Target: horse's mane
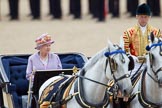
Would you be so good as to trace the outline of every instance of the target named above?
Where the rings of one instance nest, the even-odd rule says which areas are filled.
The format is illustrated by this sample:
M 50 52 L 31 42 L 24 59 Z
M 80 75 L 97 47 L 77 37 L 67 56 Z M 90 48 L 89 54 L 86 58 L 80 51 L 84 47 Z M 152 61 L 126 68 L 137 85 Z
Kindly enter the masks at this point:
M 88 60 L 88 62 L 86 62 L 86 63 L 83 68 L 83 69 L 87 70 L 93 66 L 98 60 L 104 56 L 105 52 L 109 51 L 108 50 L 108 47 L 107 47 L 103 49 L 97 53 Z M 122 48 L 116 44 L 114 44 L 113 47 L 120 49 Z
M 86 70 L 87 70 L 91 67 L 102 57 L 103 57 L 105 52 L 106 52 L 107 48 L 104 48 L 104 49 L 100 51 L 89 59 L 87 63 L 85 64 L 83 68 Z

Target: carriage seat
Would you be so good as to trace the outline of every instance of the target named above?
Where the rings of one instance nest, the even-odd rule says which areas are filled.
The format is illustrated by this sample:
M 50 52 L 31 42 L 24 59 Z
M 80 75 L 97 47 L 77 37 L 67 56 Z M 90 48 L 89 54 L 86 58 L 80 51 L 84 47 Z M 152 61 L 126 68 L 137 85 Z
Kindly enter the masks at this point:
M 14 104 L 15 107 L 16 105 L 16 108 L 25 108 L 21 105 L 23 105 L 22 100 L 22 96 L 27 95 L 28 88 L 29 82 L 26 78 L 26 69 L 29 55 L 21 55 L 19 56 L 3 56 L 1 59 L 2 64 L 6 74 L 11 84 L 10 89 L 11 89 L 10 92 L 13 96 Z M 74 67 L 75 66 L 79 68 L 82 68 L 85 62 L 85 61 L 82 56 L 81 56 L 77 54 L 58 54 L 62 63 L 63 69 L 70 69 Z
M 26 57 L 27 58 L 23 57 L 19 57 L 11 56 L 9 57 L 3 57 L 2 60 L 3 66 L 6 74 L 11 84 L 11 86 L 12 90 L 9 90 L 13 96 L 14 104 L 14 106 L 17 106 L 17 108 L 23 108 L 21 107 L 22 103 L 22 97 L 20 96 L 27 95 L 27 92 L 29 83 L 25 76 L 26 76 L 26 69 L 28 58 Z

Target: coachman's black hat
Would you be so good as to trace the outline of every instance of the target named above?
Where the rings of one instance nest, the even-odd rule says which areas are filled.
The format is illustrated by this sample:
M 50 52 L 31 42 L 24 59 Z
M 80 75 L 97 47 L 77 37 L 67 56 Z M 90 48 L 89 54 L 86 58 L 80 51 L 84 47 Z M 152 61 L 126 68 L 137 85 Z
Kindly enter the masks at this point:
M 145 3 L 142 4 L 138 6 L 136 11 L 136 15 L 146 15 L 150 16 L 151 14 L 150 7 Z

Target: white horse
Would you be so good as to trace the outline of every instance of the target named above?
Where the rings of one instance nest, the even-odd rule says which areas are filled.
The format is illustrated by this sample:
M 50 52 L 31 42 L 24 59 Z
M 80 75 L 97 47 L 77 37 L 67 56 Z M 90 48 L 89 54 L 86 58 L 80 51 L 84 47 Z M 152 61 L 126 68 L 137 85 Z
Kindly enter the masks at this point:
M 69 93 L 72 96 L 70 100 L 66 103 L 67 108 L 92 108 L 90 107 L 99 108 L 106 107 L 108 103 L 109 99 L 107 91 L 107 85 L 109 81 L 114 80 L 116 85 L 114 89 L 120 90 L 124 95 L 128 96 L 132 90 L 132 86 L 131 81 L 129 76 L 130 76 L 128 69 L 128 64 L 129 66 L 130 61 L 126 54 L 125 53 L 120 47 L 109 42 L 107 47 L 101 51 L 91 58 L 79 72 L 76 76 L 78 76 L 78 77 L 74 82 Z M 45 87 L 50 83 L 48 79 L 45 83 L 49 83 L 43 85 L 47 85 L 46 86 L 42 86 L 40 91 L 39 96 L 40 97 Z M 58 77 L 62 77 L 63 76 L 58 76 L 53 78 L 55 81 Z
M 130 105 L 130 108 L 162 108 L 162 73 L 162 41 L 159 39 L 154 37 L 153 33 L 152 32 L 150 36 L 151 42 L 146 48 L 148 51 L 150 53 L 146 55 L 146 62 L 147 66 L 146 71 L 145 69 L 140 77 L 140 79 L 136 85 L 133 91 L 133 93 L 135 93 L 139 92 L 133 100 Z

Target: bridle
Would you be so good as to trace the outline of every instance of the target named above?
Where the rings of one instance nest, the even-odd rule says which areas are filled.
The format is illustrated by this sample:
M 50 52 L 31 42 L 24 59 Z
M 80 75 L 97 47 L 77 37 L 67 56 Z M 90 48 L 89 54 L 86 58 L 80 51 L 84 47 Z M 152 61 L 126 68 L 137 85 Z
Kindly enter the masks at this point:
M 153 67 L 153 62 L 154 58 L 153 54 L 150 53 L 152 52 L 147 53 L 149 54 L 150 62 L 150 66 L 152 70 L 153 74 L 154 72 L 155 78 L 149 73 L 147 71 L 147 73 L 150 77 L 152 79 L 157 83 L 158 83 L 157 74 L 162 71 L 162 67 L 158 68 L 155 72 L 155 69 Z M 147 46 L 146 49 L 148 51 L 152 50 L 150 49 L 153 48 L 155 47 L 155 48 L 158 47 L 159 47 L 160 51 L 159 49 L 159 53 L 162 57 L 162 41 L 160 40 L 159 39 L 158 43 L 150 45 L 152 46 Z
M 112 52 L 110 52 L 110 51 L 105 53 L 105 55 L 107 58 L 106 63 L 106 67 L 105 68 L 107 67 L 108 63 L 109 60 L 110 71 L 111 69 L 111 75 L 112 75 L 115 82 L 115 84 L 119 82 L 118 81 L 122 80 L 126 78 L 129 78 L 130 76 L 130 74 L 125 74 L 122 76 L 118 78 L 115 78 L 117 77 L 113 74 L 117 71 L 117 64 L 113 58 L 116 56 L 114 55 L 121 54 L 121 59 L 122 63 L 126 63 L 125 62 L 123 54 L 126 54 L 125 51 L 124 51 L 120 49 L 117 50 Z M 112 58 L 109 56 L 113 55 L 113 57 Z M 105 70 L 106 73 L 106 69 Z
M 121 80 L 126 79 L 124 78 L 129 78 L 130 76 L 130 74 L 125 74 L 118 78 L 115 76 L 115 72 L 117 71 L 117 64 L 114 59 L 114 58 L 117 54 L 121 54 L 121 59 L 122 63 L 126 63 L 125 62 L 123 54 L 126 54 L 125 51 L 123 51 L 119 46 L 118 50 L 110 52 L 110 49 L 109 52 L 106 52 L 105 55 L 107 57 L 106 62 L 105 71 L 106 73 L 106 69 L 109 61 L 110 71 L 111 69 L 111 74 L 113 78 L 114 82 L 113 89 L 113 94 L 114 100 L 117 96 L 119 88 L 120 90 L 118 82 Z M 113 57 L 112 58 L 109 56 L 113 55 Z

